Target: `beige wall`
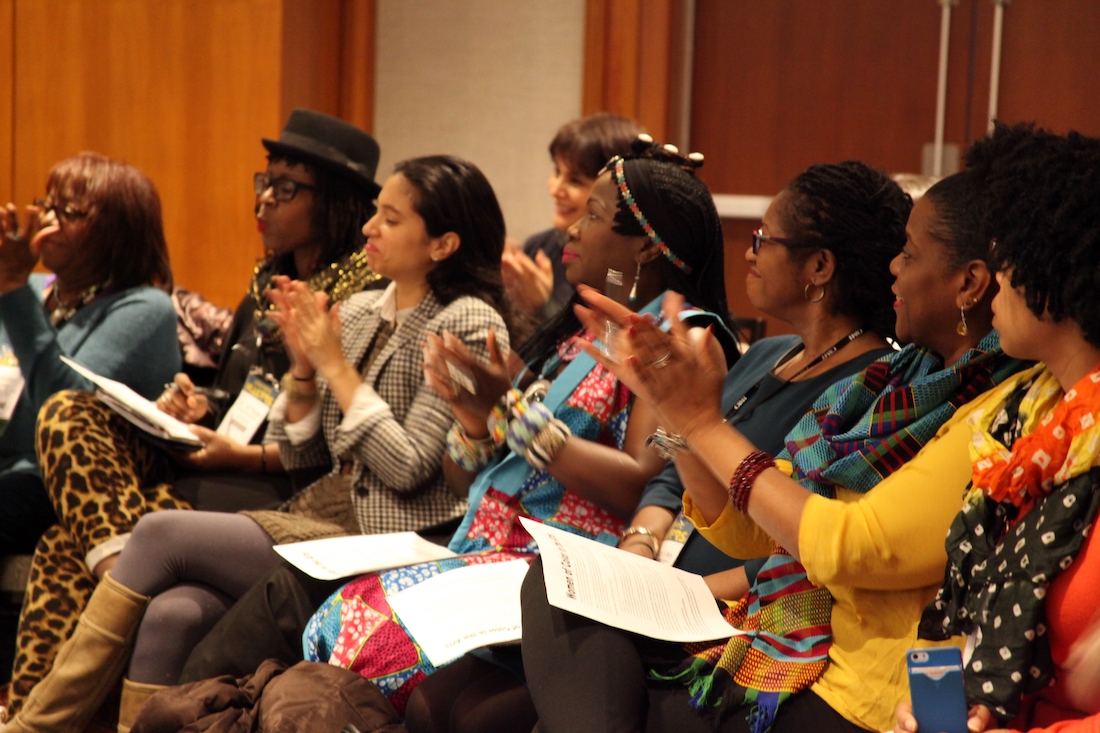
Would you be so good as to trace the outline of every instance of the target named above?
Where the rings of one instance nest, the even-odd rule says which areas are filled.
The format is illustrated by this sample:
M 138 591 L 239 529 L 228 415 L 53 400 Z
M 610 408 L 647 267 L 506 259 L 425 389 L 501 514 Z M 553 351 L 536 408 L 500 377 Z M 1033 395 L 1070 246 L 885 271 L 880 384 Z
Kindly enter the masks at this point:
M 559 125 L 580 115 L 583 57 L 585 0 L 377 0 L 375 103 L 374 133 L 381 147 L 380 181 L 399 159 L 426 154 L 449 153 L 470 159 L 486 173 L 502 205 L 510 236 L 519 239 L 549 226 L 551 209 L 546 187 L 550 164 L 546 148 Z

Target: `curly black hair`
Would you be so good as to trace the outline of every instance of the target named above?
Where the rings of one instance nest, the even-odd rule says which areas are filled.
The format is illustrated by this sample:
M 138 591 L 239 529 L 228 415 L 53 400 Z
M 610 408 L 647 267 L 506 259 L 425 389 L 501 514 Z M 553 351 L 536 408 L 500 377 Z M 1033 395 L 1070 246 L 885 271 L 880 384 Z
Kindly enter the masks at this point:
M 1079 326 L 1089 344 L 1100 346 L 1100 250 L 1100 140 L 1072 132 L 1063 137 L 1029 124 L 1009 126 L 998 123 L 990 135 L 974 144 L 966 156 L 967 165 L 983 171 L 987 181 L 984 212 L 988 234 L 994 241 L 990 262 L 996 270 L 1011 270 L 1010 286 L 1022 289 L 1026 305 L 1037 317 L 1047 313 L 1056 323 L 1069 319 Z
M 821 246 L 830 250 L 836 258 L 835 295 L 833 306 L 836 312 L 862 320 L 866 326 L 882 336 L 893 337 L 895 325 L 890 262 L 902 249 L 906 241 L 905 228 L 913 200 L 889 177 L 859 161 L 846 161 L 841 163 L 814 165 L 791 181 L 785 190 L 789 196 L 785 211 L 781 212 L 784 228 L 793 238 L 821 240 Z M 795 256 L 810 257 L 812 250 L 792 250 Z

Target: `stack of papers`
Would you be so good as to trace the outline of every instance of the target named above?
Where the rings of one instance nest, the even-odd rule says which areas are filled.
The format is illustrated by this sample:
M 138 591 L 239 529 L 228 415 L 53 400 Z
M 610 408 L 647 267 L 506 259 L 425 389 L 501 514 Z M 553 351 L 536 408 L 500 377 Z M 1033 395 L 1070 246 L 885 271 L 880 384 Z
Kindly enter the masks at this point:
M 97 386 L 97 396 L 110 408 L 152 437 L 165 447 L 177 450 L 200 450 L 204 445 L 190 430 L 188 425 L 159 410 L 154 402 L 146 399 L 123 383 L 98 375 L 62 355 L 61 360 Z

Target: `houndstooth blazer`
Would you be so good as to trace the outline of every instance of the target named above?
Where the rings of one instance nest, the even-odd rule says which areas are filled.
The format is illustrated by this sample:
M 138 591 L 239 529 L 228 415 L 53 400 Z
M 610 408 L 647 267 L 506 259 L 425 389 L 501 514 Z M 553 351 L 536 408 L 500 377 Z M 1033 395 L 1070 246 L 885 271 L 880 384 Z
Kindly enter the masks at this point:
M 351 465 L 352 499 L 360 529 L 365 534 L 415 530 L 431 526 L 464 514 L 467 505 L 445 486 L 441 469 L 445 448 L 445 436 L 454 420 L 447 403 L 426 384 L 422 370 L 422 348 L 427 333 L 451 332 L 481 358 L 488 359 L 485 344 L 490 327 L 495 327 L 501 344 L 507 344 L 507 331 L 500 315 L 489 305 L 476 297 L 460 297 L 444 308 L 431 291 L 401 323 L 362 376 L 390 406 L 390 411 L 373 414 L 350 430 L 341 429 L 342 411 L 324 379 L 318 380 L 322 430 L 308 441 L 295 446 L 285 437 L 282 415 L 273 414 L 266 441 L 278 440 L 284 467 L 294 469 L 331 465 L 331 473 L 340 473 L 342 463 Z M 344 357 L 352 364 L 359 364 L 383 322 L 379 303 L 384 291 L 370 291 L 351 296 L 339 309 Z

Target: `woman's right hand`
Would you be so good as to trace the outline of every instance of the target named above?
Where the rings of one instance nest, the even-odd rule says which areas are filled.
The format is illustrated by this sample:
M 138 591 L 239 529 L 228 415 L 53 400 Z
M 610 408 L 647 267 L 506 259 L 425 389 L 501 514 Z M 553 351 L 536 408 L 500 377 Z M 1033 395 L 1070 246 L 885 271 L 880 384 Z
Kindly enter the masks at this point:
M 444 331 L 441 337 L 434 334 L 428 334 L 424 350 L 424 369 L 427 382 L 435 391 L 449 403 L 456 419 L 471 438 L 478 439 L 488 436 L 487 421 L 494 404 L 512 387 L 505 357 L 497 342 L 495 329 L 491 328 L 485 344 L 491 360 L 487 363 L 483 362 L 468 351 L 463 343 L 453 335 Z M 464 372 L 474 385 L 473 393 L 451 377 L 448 363 Z
M 39 208 L 31 206 L 27 207 L 27 223 L 25 228 L 20 227 L 18 212 L 15 206 L 10 203 L 0 209 L 0 294 L 10 292 L 26 284 L 29 276 L 39 259 L 40 239 L 58 229 L 56 219 L 48 223 Z M 52 212 L 47 215 L 52 219 Z
M 209 406 L 207 396 L 195 393 L 195 387 L 191 379 L 184 373 L 177 373 L 174 378 L 173 385 L 166 388 L 156 403 L 157 407 L 163 412 L 185 423 L 192 424 L 197 422 L 207 413 Z
M 590 308 L 575 307 L 578 317 L 590 332 L 601 333 L 607 320 L 619 326 L 617 338 L 611 349 L 613 356 L 608 356 L 587 342 L 581 342 L 586 352 L 621 379 L 631 390 L 660 413 L 662 425 L 671 432 L 686 434 L 692 426 L 720 420 L 721 387 L 726 371 L 709 342 L 713 338 L 692 339 L 678 316 L 685 300 L 673 291 L 666 295 L 662 307 L 664 317 L 671 325 L 667 334 L 650 318 L 637 315 L 592 288 L 581 285 L 577 289 Z
M 299 372 L 312 372 L 317 371 L 309 359 L 300 332 L 297 315 L 293 306 L 293 287 L 291 279 L 286 276 L 274 276 L 270 287 L 266 292 L 266 296 L 275 306 L 275 310 L 270 313 L 278 326 L 282 335 L 285 347 L 292 363 L 292 370 L 300 376 Z
M 989 729 L 988 727 L 993 719 L 991 712 L 988 708 L 982 705 L 975 705 L 969 711 L 967 725 L 968 730 L 972 733 L 1012 733 L 1004 729 Z M 895 733 L 917 733 L 918 727 L 917 722 L 913 714 L 911 703 L 900 703 L 896 709 L 896 720 Z

